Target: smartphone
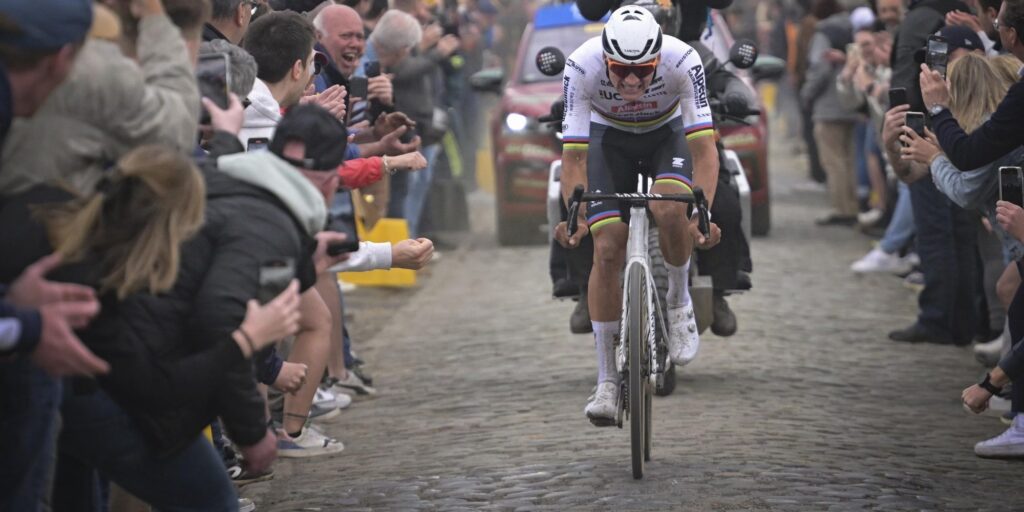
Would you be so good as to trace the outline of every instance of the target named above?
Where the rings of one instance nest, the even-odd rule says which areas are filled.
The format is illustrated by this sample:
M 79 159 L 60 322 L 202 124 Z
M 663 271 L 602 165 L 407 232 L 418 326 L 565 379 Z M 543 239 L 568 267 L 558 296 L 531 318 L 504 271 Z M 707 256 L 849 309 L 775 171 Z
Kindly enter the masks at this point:
M 275 298 L 287 288 L 290 283 L 295 277 L 295 263 L 293 259 L 289 258 L 284 259 L 268 261 L 260 265 L 258 278 L 259 286 L 256 299 L 262 304 L 266 304 Z
M 381 69 L 379 61 L 369 61 L 364 64 L 364 68 L 365 74 L 367 78 L 372 78 L 381 75 Z
M 917 134 L 923 137 L 925 136 L 925 115 L 919 112 L 908 112 L 905 116 L 906 125 Z
M 270 139 L 266 138 L 249 138 L 246 145 L 247 151 L 257 151 L 265 149 L 269 145 Z
M 891 109 L 898 106 L 908 104 L 907 92 L 905 88 L 897 87 L 889 89 L 888 93 L 889 103 L 889 108 Z
M 942 77 L 946 78 L 946 73 L 948 57 L 948 42 L 944 37 L 938 36 L 930 36 L 927 42 L 926 53 L 926 63 L 930 69 L 939 72 Z
M 210 98 L 220 109 L 227 109 L 229 105 L 230 63 L 227 55 L 223 53 L 200 55 L 196 66 L 196 77 L 201 97 Z M 209 124 L 209 113 L 203 108 L 201 124 Z
M 360 242 L 356 227 L 354 206 L 352 198 L 352 192 L 348 190 L 337 191 L 330 210 L 330 218 L 326 230 L 346 234 L 346 241 L 330 244 L 327 249 L 327 254 L 333 256 L 345 253 L 358 251 Z
M 1020 166 L 1004 166 L 999 168 L 999 192 L 1000 200 L 1009 202 L 1024 207 L 1024 175 Z
M 349 80 L 347 91 L 347 98 L 358 98 L 365 99 L 368 92 L 368 79 L 365 77 L 352 76 Z

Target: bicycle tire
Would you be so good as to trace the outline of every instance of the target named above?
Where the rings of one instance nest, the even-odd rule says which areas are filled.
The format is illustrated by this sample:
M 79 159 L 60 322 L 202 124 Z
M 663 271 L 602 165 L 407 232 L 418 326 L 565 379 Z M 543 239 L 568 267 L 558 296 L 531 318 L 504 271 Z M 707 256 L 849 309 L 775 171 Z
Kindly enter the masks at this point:
M 627 305 L 628 309 L 626 334 L 628 346 L 628 388 L 632 470 L 633 479 L 642 479 L 644 468 L 644 456 L 646 427 L 645 389 L 649 389 L 649 382 L 643 371 L 647 342 L 643 327 L 647 319 L 646 274 L 642 265 L 633 263 L 629 268 L 628 277 L 629 284 Z
M 660 235 L 657 227 L 652 226 L 648 233 L 648 249 L 650 265 L 650 270 L 661 308 L 662 318 L 667 318 L 667 306 L 668 272 L 660 245 Z M 667 340 L 663 340 L 661 322 L 656 315 L 655 333 L 658 346 L 664 347 L 665 353 L 662 363 L 668 366 L 665 371 L 662 385 L 656 387 L 655 392 L 656 396 L 668 396 L 674 392 L 676 385 L 676 369 L 667 358 Z

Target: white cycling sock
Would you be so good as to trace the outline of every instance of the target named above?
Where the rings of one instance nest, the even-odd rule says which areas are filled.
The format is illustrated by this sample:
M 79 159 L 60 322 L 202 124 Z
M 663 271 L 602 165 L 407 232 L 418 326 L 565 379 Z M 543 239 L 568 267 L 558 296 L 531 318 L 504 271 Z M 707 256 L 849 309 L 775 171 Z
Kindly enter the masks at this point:
M 666 301 L 669 308 L 688 305 L 690 301 L 690 296 L 688 290 L 688 282 L 689 260 L 681 266 L 676 266 L 666 263 L 665 266 L 668 272 L 668 287 Z
M 598 384 L 608 381 L 617 383 L 619 380 L 619 375 L 616 369 L 615 360 L 615 336 L 618 332 L 618 321 L 604 322 L 592 321 L 592 325 L 595 339 L 595 346 L 597 354 L 598 370 Z

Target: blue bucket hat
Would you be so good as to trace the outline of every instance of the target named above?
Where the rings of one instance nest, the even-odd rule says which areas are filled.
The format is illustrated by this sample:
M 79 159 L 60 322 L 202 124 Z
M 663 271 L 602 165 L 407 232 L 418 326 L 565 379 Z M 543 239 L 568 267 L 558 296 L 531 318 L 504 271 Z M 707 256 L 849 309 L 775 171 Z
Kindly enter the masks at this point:
M 27 50 L 55 50 L 67 44 L 84 40 L 93 22 L 92 0 L 2 0 L 0 4 L 0 44 L 7 45 Z

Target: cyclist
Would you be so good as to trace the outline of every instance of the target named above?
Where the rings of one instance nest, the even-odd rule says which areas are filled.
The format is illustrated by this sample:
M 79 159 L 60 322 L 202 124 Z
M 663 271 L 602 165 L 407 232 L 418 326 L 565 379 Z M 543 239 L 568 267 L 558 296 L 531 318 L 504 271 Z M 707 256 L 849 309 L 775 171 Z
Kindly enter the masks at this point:
M 714 197 L 719 163 L 701 58 L 693 48 L 672 36 L 664 35 L 653 15 L 642 7 L 628 5 L 613 11 L 601 35 L 585 42 L 568 57 L 563 78 L 564 98 L 562 193 L 566 203 L 576 185 L 584 184 L 591 193 L 635 193 L 638 171 L 655 178 L 651 193 L 673 194 L 691 191 L 692 186 L 701 186 L 710 204 Z M 584 411 L 595 425 L 608 425 L 618 412 L 619 376 L 615 366 L 614 347 L 621 314 L 621 278 L 628 235 L 628 208 L 611 201 L 593 202 L 580 209 L 579 230 L 570 238 L 564 221 L 557 226 L 555 236 L 566 247 L 575 248 L 590 231 L 594 236 L 595 255 L 589 283 L 589 301 L 598 362 L 598 387 Z M 651 201 L 650 208 L 658 228 L 669 277 L 667 304 L 669 358 L 676 364 L 685 365 L 696 357 L 700 341 L 687 288 L 689 261 L 694 245 L 705 250 L 717 244 L 722 234 L 714 223 L 707 238 L 699 232 L 697 215 L 687 218 L 685 204 L 666 201 Z

